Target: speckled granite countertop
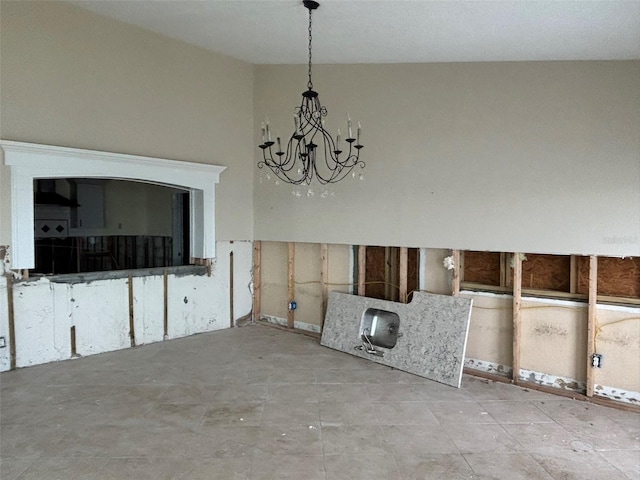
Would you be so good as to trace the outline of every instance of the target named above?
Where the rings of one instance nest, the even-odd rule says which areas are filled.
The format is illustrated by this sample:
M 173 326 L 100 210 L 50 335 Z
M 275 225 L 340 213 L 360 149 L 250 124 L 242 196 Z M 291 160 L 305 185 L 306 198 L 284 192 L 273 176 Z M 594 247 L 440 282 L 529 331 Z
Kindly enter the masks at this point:
M 405 304 L 353 295 L 331 292 L 323 329 L 321 344 L 325 346 L 455 387 L 460 387 L 471 311 L 472 300 L 465 298 L 414 292 L 411 303 Z M 396 313 L 400 318 L 399 332 L 403 335 L 398 339 L 396 346 L 391 349 L 375 347 L 384 353 L 384 357 L 379 357 L 354 348 L 362 343 L 359 333 L 361 319 L 366 308 L 375 308 Z

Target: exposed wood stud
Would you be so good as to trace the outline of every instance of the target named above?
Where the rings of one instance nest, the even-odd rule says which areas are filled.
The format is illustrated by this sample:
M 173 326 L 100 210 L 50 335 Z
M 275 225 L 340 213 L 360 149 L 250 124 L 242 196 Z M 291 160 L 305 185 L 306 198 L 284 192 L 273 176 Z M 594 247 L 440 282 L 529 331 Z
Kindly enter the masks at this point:
M 384 298 L 393 301 L 395 293 L 394 289 L 391 284 L 395 284 L 392 278 L 392 257 L 391 252 L 392 248 L 387 246 L 388 247 L 384 247 Z M 375 279 L 369 277 L 370 282 Z
M 595 353 L 595 339 L 597 319 L 597 293 L 598 261 L 598 257 L 594 255 L 589 257 L 589 285 L 587 339 L 587 366 L 586 393 L 587 397 L 593 397 L 595 381 L 594 375 L 595 373 L 592 364 L 592 357 Z
M 295 243 L 289 241 L 288 246 L 288 294 L 289 302 L 295 301 Z M 287 324 L 288 328 L 293 329 L 295 319 L 294 310 L 288 307 L 287 316 Z
M 136 347 L 135 338 L 134 313 L 134 300 L 133 283 L 133 279 L 132 275 L 129 275 L 128 280 L 129 307 L 129 322 L 130 330 L 129 334 L 131 347 Z
M 452 283 L 452 296 L 459 296 L 460 292 L 460 273 L 461 269 L 460 260 L 461 256 L 460 254 L 460 250 L 453 250 L 452 253 L 453 261 L 454 265 Z
M 16 370 L 16 352 L 15 329 L 15 315 L 14 311 L 13 288 L 13 278 L 10 273 L 6 276 L 7 286 L 8 314 L 9 344 L 10 360 L 10 370 Z
M 366 245 L 359 245 L 358 252 L 358 296 L 365 296 L 366 266 Z
M 234 328 L 234 252 L 231 250 L 230 255 L 229 265 L 230 263 L 229 282 L 230 287 L 229 291 L 230 313 L 230 328 Z
M 513 367 L 512 380 L 515 385 L 519 383 L 521 339 L 521 327 L 522 305 L 522 257 L 520 253 L 514 253 L 513 257 L 514 261 L 513 296 Z
M 328 282 L 329 260 L 328 245 L 324 243 L 320 245 L 321 255 L 321 270 L 320 274 L 321 278 L 322 296 L 322 307 L 321 328 L 321 332 L 323 325 L 325 316 L 328 304 Z
M 77 357 L 76 336 L 76 328 L 75 326 L 71 326 L 70 331 L 71 352 L 71 357 Z
M 253 247 L 253 307 L 252 311 L 253 317 L 253 321 L 259 320 L 261 313 L 261 241 L 255 241 Z
M 163 336 L 164 340 L 168 340 L 168 271 L 165 267 L 163 274 L 163 284 L 164 296 L 163 300 L 164 306 L 163 304 L 164 328 L 164 334 Z
M 408 247 L 400 247 L 399 256 L 399 302 L 403 303 L 407 303 L 407 293 L 408 271 Z

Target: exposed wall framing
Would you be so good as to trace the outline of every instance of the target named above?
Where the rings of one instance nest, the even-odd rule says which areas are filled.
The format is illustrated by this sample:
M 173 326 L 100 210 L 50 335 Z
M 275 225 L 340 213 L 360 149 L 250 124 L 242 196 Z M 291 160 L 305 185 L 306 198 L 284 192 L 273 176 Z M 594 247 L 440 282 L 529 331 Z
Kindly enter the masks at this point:
M 234 292 L 234 253 L 232 250 L 229 255 L 229 299 L 230 311 L 229 319 L 230 325 L 229 323 L 230 329 L 234 327 Z
M 461 275 L 464 282 L 498 286 L 503 285 L 501 265 L 501 254 L 496 252 L 470 251 L 464 251 L 464 268 Z
M 168 275 L 168 270 L 165 268 L 163 272 L 163 339 L 168 340 L 169 322 L 168 304 L 169 298 Z
M 402 303 L 407 303 L 408 290 L 408 249 L 405 247 L 400 247 L 399 256 L 399 301 Z
M 391 247 L 371 246 L 366 246 L 366 263 L 364 271 L 364 280 L 366 287 L 366 296 L 374 298 L 396 300 L 397 290 L 393 286 L 393 281 L 391 277 L 392 268 L 397 265 L 397 259 L 394 258 Z
M 129 275 L 127 284 L 128 288 L 128 295 L 129 317 L 129 328 L 130 346 L 135 348 L 136 344 L 135 336 L 134 303 L 133 278 L 132 275 Z
M 522 289 L 524 294 L 547 296 L 553 298 L 570 298 L 587 301 L 589 290 L 589 257 L 572 255 L 526 254 L 522 264 Z M 599 266 L 598 285 L 598 298 L 600 302 L 640 304 L 640 257 L 617 258 L 611 257 L 598 257 Z M 509 253 L 465 251 L 462 259 L 463 269 L 461 273 L 463 285 L 467 288 L 475 288 L 483 290 L 510 291 L 513 277 Z
M 366 265 L 367 247 L 361 244 L 358 248 L 358 295 L 365 296 L 366 294 L 365 284 L 366 280 Z
M 514 274 L 513 303 L 513 361 L 512 365 L 513 371 L 512 376 L 513 382 L 517 384 L 519 382 L 520 370 L 521 340 L 522 303 L 522 256 L 518 253 L 514 253 L 514 266 L 513 270 Z
M 570 292 L 571 264 L 571 257 L 568 255 L 556 255 L 526 254 L 527 261 L 522 262 L 522 288 L 566 292 Z
M 494 316 L 493 324 L 485 322 L 483 342 L 508 342 L 508 347 L 500 347 L 498 363 L 493 364 L 493 371 L 514 382 L 531 388 L 544 387 L 560 391 L 585 392 L 586 388 L 584 362 L 586 337 L 596 339 L 602 328 L 595 323 L 592 331 L 587 335 L 586 329 L 587 313 L 586 304 L 565 299 L 571 292 L 559 292 L 566 296 L 558 300 L 541 294 L 539 298 L 529 295 L 523 275 L 524 265 L 529 257 L 525 254 L 498 253 L 493 261 L 503 289 L 500 293 L 482 293 L 483 297 L 474 299 L 472 318 L 482 315 L 484 319 Z M 269 290 L 281 296 L 278 302 L 269 301 L 270 305 L 283 304 L 291 279 L 286 259 L 294 250 L 297 264 L 299 257 L 300 262 L 294 283 L 300 296 L 295 324 L 297 328 L 310 329 L 317 332 L 321 331 L 322 320 L 312 324 L 305 323 L 313 310 L 312 318 L 324 316 L 326 292 L 331 288 L 328 253 L 331 247 L 320 244 L 300 244 L 299 250 L 287 243 L 269 242 L 275 245 L 269 249 L 270 255 L 278 253 L 279 266 L 269 268 L 274 271 L 276 267 L 283 282 L 281 290 L 275 290 L 276 285 L 267 280 Z M 345 251 L 351 254 L 351 273 L 356 262 L 358 266 L 357 271 L 358 294 L 369 293 L 369 280 L 366 266 L 367 254 L 378 252 L 386 262 L 390 257 L 386 254 L 396 248 L 398 253 L 399 271 L 398 286 L 409 293 L 410 281 L 410 267 L 405 270 L 403 256 L 411 267 L 411 249 L 406 249 L 406 258 L 402 247 L 375 247 L 361 246 L 354 248 L 343 246 Z M 539 350 L 531 345 L 538 338 L 552 340 L 550 344 L 563 345 L 562 328 L 569 329 L 574 326 L 579 330 L 569 332 L 570 339 L 579 345 L 579 351 L 573 352 L 573 342 L 570 349 L 563 349 L 560 358 L 562 365 L 578 362 L 581 366 L 577 376 L 573 378 L 569 372 L 540 369 Z M 441 279 L 452 294 L 458 293 L 460 287 L 456 285 L 456 271 L 452 277 L 442 264 L 442 260 L 449 254 L 447 250 L 424 249 L 425 258 L 432 254 L 430 262 L 423 262 L 424 278 L 435 276 Z M 535 261 L 529 272 L 543 271 L 542 279 L 552 277 L 543 268 L 546 256 L 534 256 Z M 578 269 L 578 261 L 565 257 L 556 263 L 568 265 L 568 270 Z M 471 368 L 494 361 L 491 357 L 474 357 Z M 464 255 L 455 261 L 461 275 L 464 270 Z M 605 370 L 598 372 L 596 388 L 610 388 L 599 384 Z M 610 321 L 605 326 L 616 324 L 626 322 L 632 318 Z M 278 323 L 277 314 L 273 315 L 271 311 L 265 311 L 265 317 L 272 318 Z M 349 262 L 343 258 L 337 269 L 344 269 Z M 282 325 L 288 325 L 287 319 L 282 318 Z M 609 343 L 603 342 L 605 348 L 611 348 Z M 599 390 L 593 397 L 602 397 Z M 542 363 L 549 365 L 548 356 Z M 352 278 L 350 273 L 345 273 L 345 278 Z M 458 252 L 451 251 L 455 259 Z M 552 264 L 558 259 L 552 257 Z
M 328 301 L 328 285 L 329 263 L 329 254 L 328 245 L 324 243 L 320 245 L 321 251 L 321 268 L 320 277 L 322 292 L 322 313 L 321 330 L 323 325 L 323 324 L 326 313 Z
M 289 306 L 287 314 L 287 327 L 293 330 L 295 323 L 295 316 L 294 309 L 290 306 L 295 300 L 295 243 L 291 242 L 288 245 L 288 292 Z
M 6 276 L 7 286 L 8 315 L 9 348 L 10 350 L 10 370 L 16 370 L 16 346 L 15 323 L 15 317 L 13 293 L 13 278 L 10 274 Z
M 261 251 L 262 243 L 259 241 L 255 241 L 253 248 L 253 293 L 252 316 L 253 321 L 259 320 L 261 315 L 261 307 L 262 289 L 261 278 L 262 274 L 261 269 Z
M 597 288 L 599 297 L 619 297 L 640 298 L 640 257 L 615 258 L 613 257 L 598 257 L 598 271 L 599 271 Z M 578 257 L 579 272 L 577 289 L 579 293 L 587 293 L 589 289 L 589 271 L 590 257 Z
M 597 305 L 598 271 L 598 256 L 589 256 L 589 292 L 588 315 L 587 338 L 587 364 L 586 387 L 586 396 L 591 398 L 594 394 L 594 378 L 595 372 L 592 363 L 592 357 L 595 353 L 595 340 L 597 320 Z
M 452 253 L 454 267 L 453 269 L 452 288 L 452 292 L 453 296 L 457 296 L 460 294 L 461 278 L 461 256 L 459 250 L 453 250 Z

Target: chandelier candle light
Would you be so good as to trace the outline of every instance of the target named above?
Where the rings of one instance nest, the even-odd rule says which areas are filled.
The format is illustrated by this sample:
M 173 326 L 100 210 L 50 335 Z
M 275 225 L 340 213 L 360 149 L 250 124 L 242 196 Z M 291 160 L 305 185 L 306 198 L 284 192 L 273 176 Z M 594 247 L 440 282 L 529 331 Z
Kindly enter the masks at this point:
M 307 90 L 303 92 L 301 105 L 294 110 L 294 131 L 284 148 L 280 136 L 273 142 L 269 121 L 263 122 L 261 128 L 262 142 L 259 146 L 263 153 L 263 160 L 257 163 L 259 168 L 268 167 L 278 179 L 287 183 L 297 185 L 305 184 L 309 186 L 315 177 L 320 184 L 336 183 L 350 174 L 355 177 L 354 167 L 365 168 L 365 163 L 359 160 L 360 151 L 363 147 L 361 142 L 362 134 L 361 125 L 358 121 L 355 136 L 351 118 L 347 114 L 347 136 L 343 140 L 341 131 L 338 130 L 335 140 L 325 128 L 326 107 L 322 106 L 317 92 L 313 90 L 312 77 L 312 11 L 320 7 L 318 2 L 305 0 L 302 5 L 309 10 L 308 43 L 308 77 Z M 362 172 L 358 177 L 363 178 Z

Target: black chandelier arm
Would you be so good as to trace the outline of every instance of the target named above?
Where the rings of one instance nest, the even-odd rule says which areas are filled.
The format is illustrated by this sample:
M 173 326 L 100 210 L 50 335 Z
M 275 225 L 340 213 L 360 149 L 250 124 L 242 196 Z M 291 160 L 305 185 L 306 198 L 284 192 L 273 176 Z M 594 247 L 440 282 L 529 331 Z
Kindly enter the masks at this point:
M 301 143 L 297 141 L 292 137 L 288 143 L 286 152 L 274 152 L 278 159 L 274 160 L 274 154 L 272 149 L 274 145 L 263 146 L 263 160 L 257 164 L 259 168 L 267 166 L 276 177 L 285 182 L 298 185 L 304 183 L 308 175 L 309 167 L 309 161 L 305 157 L 300 149 Z M 300 159 L 300 165 L 297 173 L 299 177 L 289 174 L 296 166 Z
M 277 142 L 267 142 L 260 146 L 263 151 L 263 161 L 259 162 L 258 167 L 262 168 L 266 165 L 276 177 L 287 183 L 298 185 L 306 183 L 310 184 L 314 176 L 320 184 L 335 183 L 343 179 L 351 173 L 357 165 L 363 169 L 366 165 L 364 161 L 359 160 L 359 152 L 362 146 L 355 144 L 355 139 L 349 141 L 345 139 L 348 149 L 347 153 L 340 151 L 333 138 L 324 128 L 321 121 L 316 121 L 320 116 L 310 115 L 311 122 L 300 122 L 301 127 L 295 131 L 287 143 L 286 151 L 282 151 Z M 321 170 L 318 162 L 324 166 Z M 321 144 L 318 135 L 322 137 Z M 323 154 L 318 155 L 321 149 Z M 299 117 L 304 119 L 304 114 Z

